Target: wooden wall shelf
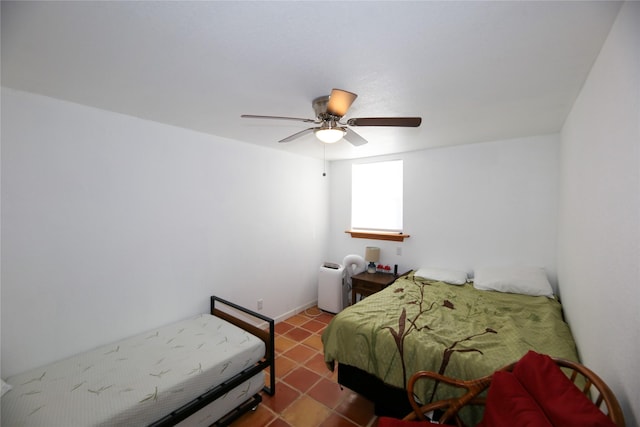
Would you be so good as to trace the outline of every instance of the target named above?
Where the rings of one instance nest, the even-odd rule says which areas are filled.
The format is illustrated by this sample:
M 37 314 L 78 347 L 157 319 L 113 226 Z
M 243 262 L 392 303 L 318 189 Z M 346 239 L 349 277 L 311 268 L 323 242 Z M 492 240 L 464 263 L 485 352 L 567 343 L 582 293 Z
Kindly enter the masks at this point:
M 399 241 L 404 241 L 404 239 L 410 237 L 410 235 L 401 233 L 381 232 L 368 231 L 364 231 L 346 230 L 345 232 L 351 235 L 352 238 L 362 238 L 378 240 Z

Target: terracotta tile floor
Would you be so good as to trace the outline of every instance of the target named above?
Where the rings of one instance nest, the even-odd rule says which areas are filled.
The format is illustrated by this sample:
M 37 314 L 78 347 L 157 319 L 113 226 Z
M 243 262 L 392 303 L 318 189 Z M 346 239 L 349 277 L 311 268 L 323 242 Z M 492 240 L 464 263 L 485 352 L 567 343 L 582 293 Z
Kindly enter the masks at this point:
M 231 425 L 235 427 L 377 427 L 377 421 L 372 403 L 356 393 L 346 388 L 341 388 L 337 381 L 337 374 L 330 371 L 324 363 L 322 342 L 320 337 L 322 332 L 333 316 L 314 307 L 276 324 L 276 393 L 272 397 L 263 392 L 263 401 L 256 410 L 245 414 Z

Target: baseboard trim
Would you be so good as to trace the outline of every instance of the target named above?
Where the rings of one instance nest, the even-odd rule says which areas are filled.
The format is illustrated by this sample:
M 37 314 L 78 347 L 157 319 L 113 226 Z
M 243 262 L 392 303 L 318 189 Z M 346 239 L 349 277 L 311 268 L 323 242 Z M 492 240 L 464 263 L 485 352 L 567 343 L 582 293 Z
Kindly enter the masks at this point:
M 274 318 L 275 323 L 278 323 L 287 319 L 297 314 L 301 313 L 310 308 L 317 306 L 317 299 L 297 307 L 282 314 Z

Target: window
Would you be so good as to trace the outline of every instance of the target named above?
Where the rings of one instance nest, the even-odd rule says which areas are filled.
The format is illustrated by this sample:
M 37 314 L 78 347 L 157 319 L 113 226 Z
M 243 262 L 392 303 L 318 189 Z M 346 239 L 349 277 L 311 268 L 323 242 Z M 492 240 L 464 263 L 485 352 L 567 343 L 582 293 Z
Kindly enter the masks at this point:
M 396 160 L 372 163 L 358 164 L 352 164 L 352 198 L 351 221 L 351 231 L 366 231 L 387 233 L 402 234 L 403 226 L 403 160 Z

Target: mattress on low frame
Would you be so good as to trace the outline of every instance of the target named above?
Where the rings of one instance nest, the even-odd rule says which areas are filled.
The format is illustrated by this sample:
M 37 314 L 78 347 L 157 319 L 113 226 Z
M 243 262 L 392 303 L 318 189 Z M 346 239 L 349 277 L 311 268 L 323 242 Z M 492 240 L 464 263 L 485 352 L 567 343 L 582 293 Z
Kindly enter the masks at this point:
M 6 380 L 14 388 L 2 397 L 2 426 L 79 426 L 146 425 L 151 423 L 253 366 L 265 356 L 265 345 L 263 341 L 244 330 L 216 316 L 203 314 L 62 360 L 49 365 L 10 377 Z M 265 386 L 262 378 L 260 387 Z

